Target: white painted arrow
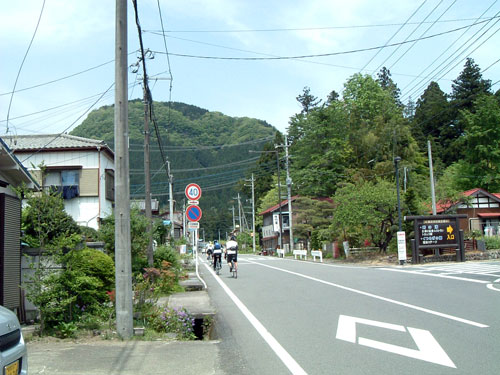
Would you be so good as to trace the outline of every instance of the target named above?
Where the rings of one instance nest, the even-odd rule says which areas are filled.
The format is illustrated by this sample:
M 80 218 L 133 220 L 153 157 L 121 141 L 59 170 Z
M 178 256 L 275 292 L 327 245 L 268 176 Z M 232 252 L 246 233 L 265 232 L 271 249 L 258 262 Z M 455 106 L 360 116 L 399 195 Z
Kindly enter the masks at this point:
M 382 342 L 361 337 L 358 338 L 358 344 L 393 353 L 437 364 L 449 367 L 457 368 L 442 348 L 429 331 L 415 328 L 407 327 L 418 349 L 412 349 Z M 402 332 L 406 332 L 405 326 L 348 316 L 340 315 L 338 323 L 336 338 L 345 341 L 356 343 L 356 323 L 368 325 Z

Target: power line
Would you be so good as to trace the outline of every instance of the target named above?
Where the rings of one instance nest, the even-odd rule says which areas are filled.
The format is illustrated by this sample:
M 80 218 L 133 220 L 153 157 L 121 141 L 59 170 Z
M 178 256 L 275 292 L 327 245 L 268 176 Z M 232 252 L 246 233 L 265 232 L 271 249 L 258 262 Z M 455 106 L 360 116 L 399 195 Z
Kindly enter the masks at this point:
M 368 28 L 389 27 L 418 24 L 422 22 L 407 22 L 408 23 L 397 23 L 375 24 L 358 25 L 336 26 L 315 27 L 293 28 L 279 28 L 257 29 L 233 29 L 211 30 L 207 29 L 203 30 L 167 30 L 166 33 L 242 33 L 265 32 L 311 31 L 322 30 L 354 29 L 359 28 Z M 473 18 L 462 18 L 460 19 L 451 19 L 438 21 L 441 23 L 464 22 L 474 20 Z M 156 30 L 142 30 L 146 33 L 158 33 L 163 32 Z M 424 23 L 431 23 L 432 21 L 423 22 Z
M 422 7 L 427 1 L 428 0 L 424 0 L 420 5 L 400 27 L 389 39 L 386 43 L 385 45 L 378 49 L 376 53 L 369 60 L 363 67 L 361 70 L 364 70 L 373 60 L 385 47 L 389 46 L 389 42 L 397 35 L 410 20 Z
M 40 152 L 53 142 L 63 134 L 66 132 L 78 121 L 92 109 L 101 99 L 114 85 L 114 81 L 103 94 L 84 112 L 65 129 L 50 141 L 40 148 L 35 152 L 20 162 L 23 163 L 32 157 Z
M 35 37 L 41 20 L 45 4 L 45 0 L 43 0 L 43 2 L 42 6 L 36 26 L 30 42 L 24 56 L 18 71 L 14 84 L 9 103 L 6 119 L 6 134 L 10 133 L 9 132 L 9 117 L 12 103 L 14 94 L 20 74 L 22 69 Z
M 485 22 L 489 22 L 491 19 L 498 18 L 498 16 L 496 16 L 484 21 L 470 25 L 449 30 L 423 37 L 395 43 L 372 47 L 337 52 L 318 54 L 287 56 L 265 57 L 233 57 L 211 56 L 196 55 L 173 53 L 168 53 L 172 56 L 201 59 L 226 60 L 233 60 L 237 61 L 239 60 L 248 61 L 271 60 L 292 60 L 306 58 L 328 57 L 331 56 L 343 55 L 356 53 L 376 50 L 383 49 L 387 47 L 394 47 L 403 44 L 408 44 L 417 41 L 426 40 L 449 34 L 462 30 L 471 26 L 474 26 Z M 152 51 L 156 53 L 162 54 L 162 51 Z
M 451 7 L 455 4 L 457 0 L 454 0 L 441 14 L 430 26 L 419 36 L 424 36 L 431 28 L 435 26 L 435 25 L 444 14 L 448 12 Z M 413 44 L 409 46 L 403 54 L 401 54 L 399 58 L 393 63 L 391 65 L 389 68 L 390 69 L 400 61 L 416 44 L 418 42 L 414 42 Z M 440 1 L 439 6 L 441 3 Z M 437 7 L 433 9 L 435 9 L 438 7 L 436 6 Z
M 430 76 L 423 78 L 416 84 L 412 86 L 405 96 L 408 97 L 412 96 L 419 91 L 430 81 L 436 77 L 442 70 L 440 70 L 438 74 L 434 74 L 439 68 L 449 60 L 473 38 L 493 19 L 498 17 L 498 12 L 494 17 L 490 18 L 488 22 L 486 23 L 477 31 L 464 43 L 446 58 L 435 68 L 430 72 Z M 418 74 L 421 75 L 433 65 L 449 50 L 474 26 L 480 23 L 485 23 L 482 21 L 478 21 L 468 26 L 460 36 L 456 38 L 454 42 L 447 47 L 436 59 L 423 70 Z M 498 1 L 496 0 L 476 19 L 478 20 L 490 10 L 493 5 Z M 405 91 L 408 86 L 412 85 L 412 83 L 416 81 L 416 79 L 414 79 L 404 87 L 401 91 Z

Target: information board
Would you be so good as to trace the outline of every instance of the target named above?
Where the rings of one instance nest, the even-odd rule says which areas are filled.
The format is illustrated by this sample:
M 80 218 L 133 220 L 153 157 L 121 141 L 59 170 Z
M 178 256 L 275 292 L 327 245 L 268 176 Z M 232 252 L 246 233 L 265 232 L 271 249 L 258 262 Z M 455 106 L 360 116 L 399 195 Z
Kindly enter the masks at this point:
M 435 219 L 425 220 L 417 224 L 420 242 L 421 245 L 434 245 L 438 246 L 458 244 L 458 230 L 456 220 L 442 219 L 443 220 Z

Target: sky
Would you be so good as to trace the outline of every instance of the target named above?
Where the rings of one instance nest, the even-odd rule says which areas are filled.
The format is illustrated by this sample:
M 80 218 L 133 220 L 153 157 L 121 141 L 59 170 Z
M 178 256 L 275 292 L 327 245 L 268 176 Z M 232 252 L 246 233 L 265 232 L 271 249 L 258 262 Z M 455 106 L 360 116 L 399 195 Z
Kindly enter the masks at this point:
M 500 88 L 500 32 L 500 2 L 489 0 L 239 0 L 137 0 L 144 47 L 153 52 L 146 64 L 153 100 L 182 102 L 235 117 L 251 117 L 266 121 L 282 132 L 286 131 L 291 117 L 302 109 L 295 98 L 308 86 L 313 95 L 325 100 L 332 89 L 341 94 L 346 81 L 355 73 L 376 75 L 382 66 L 389 68 L 393 79 L 400 89 L 402 102 L 418 99 L 431 80 L 437 81 L 444 92 L 451 93 L 451 85 L 463 68 L 465 58 L 472 57 L 483 72 L 483 78 L 492 80 L 494 92 Z M 0 17 L 0 134 L 48 134 L 68 132 L 81 123 L 91 110 L 114 103 L 115 0 L 18 0 L 3 2 Z M 128 1 L 128 64 L 132 66 L 138 59 L 139 40 L 132 1 Z M 128 76 L 130 100 L 142 97 L 142 69 L 136 74 L 131 66 Z

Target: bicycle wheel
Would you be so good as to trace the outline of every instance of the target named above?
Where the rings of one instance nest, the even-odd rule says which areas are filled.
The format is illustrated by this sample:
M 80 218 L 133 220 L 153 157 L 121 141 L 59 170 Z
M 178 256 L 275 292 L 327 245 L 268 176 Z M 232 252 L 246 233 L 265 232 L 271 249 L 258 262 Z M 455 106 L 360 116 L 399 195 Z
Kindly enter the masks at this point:
M 216 274 L 219 275 L 220 273 L 221 265 L 219 260 L 217 260 L 216 265 Z

